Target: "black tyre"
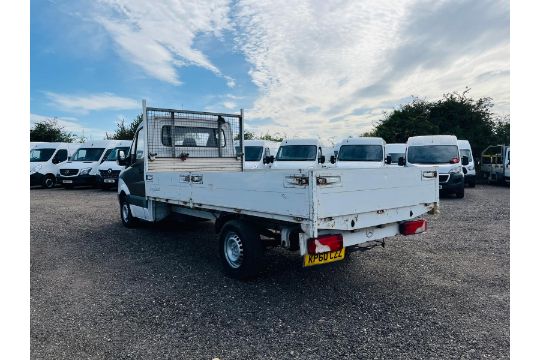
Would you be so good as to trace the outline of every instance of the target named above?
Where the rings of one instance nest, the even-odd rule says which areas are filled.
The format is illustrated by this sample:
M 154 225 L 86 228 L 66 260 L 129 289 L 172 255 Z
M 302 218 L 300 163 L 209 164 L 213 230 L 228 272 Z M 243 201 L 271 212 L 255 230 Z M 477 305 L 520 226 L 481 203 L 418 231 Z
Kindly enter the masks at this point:
M 56 180 L 54 176 L 49 174 L 44 178 L 42 183 L 42 187 L 46 189 L 50 189 L 54 188 L 55 184 L 56 184 Z
M 455 194 L 456 194 L 456 198 L 464 198 L 464 194 L 465 192 L 464 187 L 464 183 L 461 188 L 457 190 Z
M 123 196 L 120 201 L 120 213 L 122 222 L 124 226 L 128 228 L 132 228 L 136 226 L 138 222 L 136 218 L 133 217 L 130 209 L 129 204 L 125 196 Z
M 259 235 L 252 226 L 244 222 L 236 220 L 231 220 L 224 225 L 221 230 L 219 236 L 219 252 L 223 268 L 225 273 L 230 276 L 237 279 L 247 279 L 255 276 L 259 273 L 264 247 Z

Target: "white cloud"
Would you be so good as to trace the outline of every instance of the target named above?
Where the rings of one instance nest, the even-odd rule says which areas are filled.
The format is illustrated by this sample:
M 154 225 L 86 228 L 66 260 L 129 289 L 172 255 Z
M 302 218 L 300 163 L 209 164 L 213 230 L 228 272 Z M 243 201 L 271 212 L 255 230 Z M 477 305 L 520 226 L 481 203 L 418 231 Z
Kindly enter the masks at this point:
M 163 81 L 177 85 L 181 83 L 176 67 L 194 65 L 205 68 L 224 78 L 229 87 L 234 87 L 235 83 L 233 79 L 227 76 L 223 76 L 218 68 L 200 51 L 194 48 L 194 38 L 200 34 L 211 34 L 217 37 L 221 36 L 223 30 L 230 28 L 228 15 L 229 7 L 228 0 L 201 1 L 197 0 L 178 1 L 166 0 L 155 2 L 143 0 L 101 0 L 102 7 L 97 19 L 110 34 L 116 43 L 121 54 L 128 60 L 139 66 L 149 75 Z
M 236 103 L 232 101 L 226 101 L 221 105 L 227 109 L 231 110 L 233 109 L 237 109 L 238 107 Z
M 505 1 L 449 1 L 436 3 L 421 1 L 360 1 L 356 0 L 333 2 L 296 1 L 293 8 L 287 0 L 240 0 L 234 17 L 239 26 L 237 44 L 251 65 L 250 77 L 260 91 L 260 96 L 246 113 L 248 118 L 272 118 L 274 125 L 264 125 L 265 130 L 284 132 L 291 136 L 338 136 L 357 135 L 370 128 L 375 120 L 381 119 L 383 110 L 390 110 L 410 95 L 439 99 L 444 93 L 464 90 L 468 86 L 472 87 L 471 95 L 494 97 L 496 111 L 509 112 L 509 30 L 508 5 Z
M 54 119 L 57 121 L 58 125 L 62 126 L 65 131 L 75 134 L 78 136 L 83 136 L 90 140 L 100 140 L 104 139 L 107 131 L 112 132 L 112 131 L 107 130 L 83 125 L 77 118 L 69 117 L 61 117 L 49 116 L 38 114 L 30 113 L 30 123 L 32 127 L 36 122 L 40 122 L 45 120 Z
M 47 92 L 45 93 L 51 102 L 52 105 L 65 112 L 84 113 L 88 113 L 89 111 L 110 110 L 120 110 L 141 108 L 142 106 L 139 101 L 129 98 L 118 96 L 108 93 L 82 95 L 82 96 L 55 93 L 51 92 Z

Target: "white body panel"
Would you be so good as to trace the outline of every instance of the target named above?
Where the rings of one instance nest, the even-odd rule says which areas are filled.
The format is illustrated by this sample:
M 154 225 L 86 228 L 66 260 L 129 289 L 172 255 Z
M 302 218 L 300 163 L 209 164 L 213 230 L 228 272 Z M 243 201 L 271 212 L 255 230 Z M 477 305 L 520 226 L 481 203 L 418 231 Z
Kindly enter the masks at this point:
M 409 157 L 408 153 L 411 147 L 419 146 L 442 145 L 447 145 L 456 146 L 459 150 L 457 138 L 452 135 L 433 135 L 431 136 L 422 136 L 410 137 L 407 142 L 407 149 L 406 164 L 407 166 L 426 167 L 435 166 L 440 174 L 449 174 L 450 171 L 462 171 L 461 157 L 458 157 L 458 162 L 452 164 L 448 163 L 440 164 L 415 164 L 409 162 Z
M 347 241 L 364 241 L 377 240 L 376 236 L 364 237 L 352 236 L 350 232 L 362 230 L 366 231 L 377 226 L 391 226 L 392 236 L 399 233 L 396 226 L 398 222 L 415 218 L 434 208 L 438 202 L 438 179 L 431 177 L 423 177 L 423 172 L 430 173 L 435 168 L 394 168 L 387 167 L 375 169 L 319 169 L 296 171 L 292 170 L 236 172 L 188 172 L 184 173 L 158 172 L 148 173 L 152 180 L 146 182 L 146 192 L 148 199 L 197 210 L 227 212 L 301 224 L 305 232 L 305 239 L 317 236 L 319 230 L 343 233 Z M 294 176 L 302 176 L 309 179 L 309 185 L 296 185 L 291 183 Z M 313 185 L 318 177 L 333 179 L 334 183 L 327 185 Z M 375 232 L 388 236 L 387 232 Z
M 120 171 L 124 169 L 124 166 L 122 166 L 118 165 L 116 160 L 104 160 L 98 167 L 98 171 L 105 170 Z M 115 146 L 115 148 L 125 148 L 129 149 L 131 145 L 132 141 L 130 140 L 117 140 Z M 129 150 L 125 152 L 125 155 L 127 155 Z
M 458 146 L 460 150 L 460 157 L 464 156 L 469 153 L 470 153 L 470 157 L 468 154 L 469 165 L 463 167 L 466 169 L 468 175 L 475 176 L 476 176 L 474 157 L 472 153 L 472 150 L 470 144 L 468 140 L 458 140 Z
M 317 139 L 286 139 L 281 143 L 280 148 L 286 146 L 300 146 L 311 145 L 317 147 L 317 155 L 314 159 L 298 161 L 284 160 L 280 160 L 276 155 L 276 158 L 272 164 L 270 164 L 270 168 L 274 170 L 293 169 L 313 169 L 325 167 L 329 164 L 329 159 L 327 158 L 325 164 L 320 164 L 319 159 L 321 155 L 324 155 L 323 152 L 324 145 Z M 279 155 L 279 148 L 277 155 Z

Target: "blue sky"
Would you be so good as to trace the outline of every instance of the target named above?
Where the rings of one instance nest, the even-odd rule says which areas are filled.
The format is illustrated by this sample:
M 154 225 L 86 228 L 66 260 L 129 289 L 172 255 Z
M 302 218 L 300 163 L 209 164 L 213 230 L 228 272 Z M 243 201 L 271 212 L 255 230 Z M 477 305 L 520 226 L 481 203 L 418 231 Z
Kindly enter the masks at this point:
M 411 94 L 435 100 L 444 93 L 471 88 L 473 97 L 489 96 L 494 99 L 496 114 L 509 115 L 509 5 L 507 1 L 472 0 L 468 1 L 306 1 L 256 0 L 174 1 L 114 0 L 80 1 L 31 1 L 31 122 L 54 116 L 68 130 L 98 140 L 114 130 L 119 119 L 132 120 L 141 110 L 141 99 L 146 99 L 151 106 L 234 112 L 245 109 L 247 128 L 258 133 L 278 133 L 288 136 L 312 136 L 333 140 L 366 131 L 389 110 L 410 100 Z

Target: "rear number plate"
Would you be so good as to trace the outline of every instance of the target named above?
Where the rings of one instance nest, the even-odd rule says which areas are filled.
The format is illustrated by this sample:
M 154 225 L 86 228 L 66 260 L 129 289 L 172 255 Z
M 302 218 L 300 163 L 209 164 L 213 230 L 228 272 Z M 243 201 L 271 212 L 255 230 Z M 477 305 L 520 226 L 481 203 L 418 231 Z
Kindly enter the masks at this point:
M 116 181 L 113 179 L 104 179 L 104 182 L 107 183 L 113 183 Z
M 66 183 L 73 183 L 73 180 L 64 180 L 61 182 Z
M 345 256 L 345 248 L 334 252 L 330 252 L 315 254 L 308 254 L 304 255 L 304 267 L 310 266 L 319 265 L 333 262 L 343 260 Z

